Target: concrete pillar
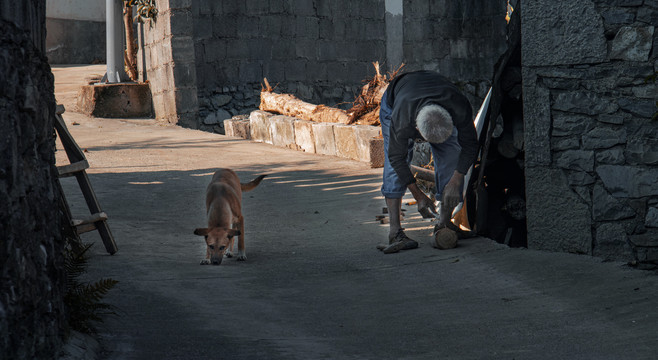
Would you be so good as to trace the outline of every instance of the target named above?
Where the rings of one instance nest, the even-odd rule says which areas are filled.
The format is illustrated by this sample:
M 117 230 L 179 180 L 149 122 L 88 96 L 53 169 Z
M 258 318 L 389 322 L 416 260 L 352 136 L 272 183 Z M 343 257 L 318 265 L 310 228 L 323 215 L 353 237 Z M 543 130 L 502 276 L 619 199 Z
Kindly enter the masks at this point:
M 386 49 L 387 71 L 393 71 L 397 69 L 403 61 L 403 0 L 386 0 L 385 3 Z
M 106 77 L 106 83 L 118 83 L 129 80 L 124 68 L 124 60 L 123 56 L 125 48 L 124 44 L 123 13 L 123 0 L 106 0 L 106 60 L 107 64 Z
M 137 25 L 138 49 L 137 61 L 138 73 L 138 82 L 144 82 L 147 80 L 146 61 L 145 49 L 144 28 L 144 24 L 140 22 Z

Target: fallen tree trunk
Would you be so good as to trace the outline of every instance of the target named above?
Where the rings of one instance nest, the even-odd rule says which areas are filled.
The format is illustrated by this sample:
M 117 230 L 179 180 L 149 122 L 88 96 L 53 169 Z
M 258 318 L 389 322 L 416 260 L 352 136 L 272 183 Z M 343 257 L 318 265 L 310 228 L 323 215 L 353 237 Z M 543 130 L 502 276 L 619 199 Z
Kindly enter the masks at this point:
M 381 98 L 388 86 L 389 80 L 396 76 L 404 64 L 388 76 L 380 74 L 379 63 L 373 63 L 376 73 L 375 77 L 362 87 L 361 92 L 354 102 L 352 107 L 347 111 L 323 105 L 316 105 L 305 102 L 290 94 L 275 94 L 268 81 L 264 78 L 264 85 L 261 90 L 260 110 L 267 111 L 311 121 L 349 124 L 370 125 L 379 126 L 379 111 Z
M 266 89 L 261 92 L 260 110 L 277 113 L 306 120 L 320 122 L 326 122 L 348 124 L 350 119 L 349 115 L 343 110 L 322 105 L 316 105 L 305 102 L 289 94 L 278 94 Z

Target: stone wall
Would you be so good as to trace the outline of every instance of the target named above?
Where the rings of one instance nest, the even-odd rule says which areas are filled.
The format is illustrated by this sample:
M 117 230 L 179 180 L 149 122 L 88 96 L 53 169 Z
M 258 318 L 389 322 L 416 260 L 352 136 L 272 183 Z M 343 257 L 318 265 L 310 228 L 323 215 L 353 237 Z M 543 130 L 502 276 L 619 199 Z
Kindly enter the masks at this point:
M 154 26 L 146 26 L 147 67 L 154 97 L 156 117 L 175 123 L 179 117 L 185 121 L 183 125 L 223 133 L 223 120 L 235 115 L 250 113 L 258 107 L 261 84 L 266 77 L 277 91 L 291 93 L 305 101 L 347 108 L 360 90 L 364 80 L 374 75 L 373 61 L 379 61 L 385 71 L 395 70 L 404 61 L 407 71 L 424 68 L 437 70 L 459 83 L 471 98 L 475 109 L 488 90 L 495 62 L 503 51 L 505 44 L 505 1 L 471 0 L 466 2 L 421 0 L 417 1 L 387 0 L 352 1 L 348 0 L 234 0 L 222 1 L 200 0 L 158 0 L 160 12 Z
M 94 64 L 105 63 L 106 59 L 106 26 L 105 22 L 53 18 L 46 18 L 47 33 L 46 42 L 46 55 L 50 64 Z
M 193 1 L 195 53 L 197 59 L 196 68 L 199 89 L 201 127 L 210 126 L 232 115 L 247 113 L 258 107 L 261 84 L 266 77 L 280 91 L 294 94 L 305 101 L 335 105 L 352 101 L 363 79 L 374 74 L 372 61 L 385 61 L 385 38 L 384 5 L 382 1 L 351 1 L 347 0 L 327 1 L 212 1 Z
M 157 0 L 158 15 L 156 21 L 149 21 L 144 27 L 144 48 L 145 68 L 150 85 L 156 119 L 172 124 L 177 124 L 185 127 L 198 128 L 198 110 L 195 62 L 195 58 L 192 34 L 193 20 L 191 16 L 191 0 Z
M 416 0 L 404 2 L 403 57 L 407 70 L 426 69 L 438 71 L 460 85 L 470 99 L 474 110 L 478 109 L 491 85 L 494 65 L 506 49 L 507 25 L 505 19 L 507 1 L 493 1 L 471 0 L 462 1 L 442 0 Z
M 52 75 L 45 56 L 45 0 L 0 1 L 0 96 L 0 155 L 0 197 L 2 204 L 0 208 L 0 335 L 0 359 L 52 359 L 61 346 L 65 322 L 64 305 L 63 241 L 60 231 L 60 218 L 57 204 L 60 196 L 56 186 L 57 171 L 54 166 L 53 120 L 55 113 L 54 84 Z
M 658 70 L 658 53 L 656 46 L 658 15 L 658 4 L 652 1 L 634 0 L 582 0 L 563 2 L 544 0 L 523 0 L 522 4 L 523 64 L 528 240 L 529 248 L 590 254 L 608 259 L 636 261 L 640 263 L 658 263 L 658 140 L 658 122 L 651 119 L 657 109 L 658 89 L 656 83 L 650 79 Z
M 46 55 L 50 64 L 79 64 L 106 63 L 106 26 L 105 21 L 106 15 L 105 0 L 46 0 Z

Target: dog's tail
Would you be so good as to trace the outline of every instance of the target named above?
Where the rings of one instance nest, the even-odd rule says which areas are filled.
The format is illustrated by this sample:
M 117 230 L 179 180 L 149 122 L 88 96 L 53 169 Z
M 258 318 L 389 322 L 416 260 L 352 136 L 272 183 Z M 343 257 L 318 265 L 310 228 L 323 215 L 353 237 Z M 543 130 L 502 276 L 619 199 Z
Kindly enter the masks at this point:
M 259 185 L 263 178 L 267 176 L 268 175 L 261 175 L 259 176 L 253 180 L 247 183 L 241 183 L 241 189 L 243 192 L 247 192 L 252 190 Z

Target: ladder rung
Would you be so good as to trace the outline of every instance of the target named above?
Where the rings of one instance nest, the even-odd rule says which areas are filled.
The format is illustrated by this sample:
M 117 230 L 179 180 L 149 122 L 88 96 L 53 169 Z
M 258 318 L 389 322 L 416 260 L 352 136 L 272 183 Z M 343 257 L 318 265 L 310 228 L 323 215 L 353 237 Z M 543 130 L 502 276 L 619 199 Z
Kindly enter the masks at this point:
M 81 234 L 92 231 L 97 230 L 97 227 L 95 223 L 89 223 L 91 224 L 86 224 L 75 227 L 77 234 Z
M 58 166 L 57 169 L 58 169 L 59 177 L 64 177 L 71 176 L 78 172 L 83 171 L 89 167 L 87 160 L 83 160 L 67 165 Z
M 92 224 L 99 221 L 104 221 L 108 219 L 107 214 L 104 212 L 99 212 L 101 213 L 96 213 L 82 219 L 75 219 L 71 220 L 71 222 L 72 226 L 77 227 L 84 225 L 91 224 Z

